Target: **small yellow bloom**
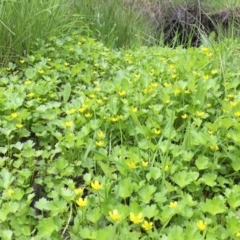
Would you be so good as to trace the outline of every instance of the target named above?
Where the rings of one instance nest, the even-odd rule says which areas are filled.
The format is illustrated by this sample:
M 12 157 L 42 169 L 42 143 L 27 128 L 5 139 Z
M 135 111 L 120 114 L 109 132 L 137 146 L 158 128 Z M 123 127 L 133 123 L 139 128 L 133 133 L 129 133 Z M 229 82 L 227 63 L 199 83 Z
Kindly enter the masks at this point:
M 184 93 L 186 94 L 190 94 L 190 91 L 189 90 L 185 90 Z
M 236 233 L 236 236 L 239 237 L 240 237 L 240 232 Z
M 168 99 L 165 101 L 165 105 L 166 104 L 170 103 L 170 99 Z
M 216 70 L 212 70 L 211 73 L 213 75 L 217 74 L 218 71 Z
M 179 89 L 175 89 L 174 92 L 175 95 L 177 95 L 181 92 L 180 91 Z
M 135 74 L 134 77 L 138 79 L 140 78 L 140 74 Z
M 136 113 L 137 112 L 137 108 L 136 107 L 132 107 L 132 112 Z
M 69 63 L 65 62 L 64 64 L 66 67 L 69 66 Z
M 91 182 L 91 187 L 95 190 L 97 190 L 101 189 L 102 186 L 103 185 L 98 182 L 100 181 L 95 180 L 95 182 Z
M 202 112 L 197 111 L 197 114 L 196 112 L 197 116 L 201 117 L 206 113 Z
M 240 111 L 236 112 L 233 114 L 237 117 L 240 117 Z
M 202 231 L 206 228 L 206 223 L 201 220 L 197 222 L 198 229 Z
M 44 70 L 40 69 L 42 70 L 38 70 L 38 73 L 43 74 L 44 72 Z
M 91 98 L 95 98 L 95 94 L 90 94 L 89 97 Z
M 112 118 L 111 119 L 112 122 L 116 122 L 118 120 L 117 116 L 116 118 L 114 117 Z
M 98 138 L 100 138 L 101 139 L 105 137 L 105 134 L 101 131 L 100 130 L 97 134 Z
M 169 167 L 167 164 L 164 169 L 166 171 L 168 171 Z
M 143 228 L 147 231 L 151 229 L 152 229 L 153 225 L 153 222 L 144 221 L 144 223 L 142 225 Z
M 92 114 L 88 112 L 88 113 L 85 114 L 86 119 L 87 118 L 89 118 L 93 115 Z
M 110 210 L 109 212 L 110 218 L 115 221 L 119 221 L 121 217 L 121 215 L 117 212 L 119 211 L 115 209 L 111 212 Z
M 170 78 L 175 79 L 177 76 L 177 74 L 174 74 L 170 76 L 172 77 Z
M 51 61 L 52 59 L 51 58 L 47 58 L 47 61 Z
M 211 107 L 213 105 L 211 104 L 207 104 L 207 107 Z
M 8 188 L 7 192 L 10 197 L 13 195 L 14 191 L 15 190 L 9 189 Z
M 148 166 L 148 162 L 144 161 L 142 161 L 142 166 L 144 167 Z
M 169 67 L 169 69 L 174 69 L 175 68 L 173 64 L 170 64 Z
M 130 220 L 135 224 L 141 223 L 143 220 L 143 214 L 141 213 L 139 213 L 136 217 L 132 211 L 130 214 Z
M 231 94 L 226 95 L 229 97 L 227 98 L 234 98 L 234 96 L 235 95 Z
M 24 126 L 20 123 L 19 123 L 15 125 L 17 126 L 16 127 L 20 129 L 21 128 Z
M 168 204 L 169 208 L 175 208 L 177 206 L 178 202 L 176 201 L 172 202 L 170 202 L 169 206 Z
M 67 111 L 69 113 L 67 114 L 72 114 L 76 112 L 76 109 L 73 108 Z
M 13 113 L 11 114 L 12 118 L 17 118 L 18 117 L 18 113 L 14 112 L 16 113 Z
M 213 131 L 212 130 L 208 130 L 208 134 L 211 135 L 213 134 Z
M 124 96 L 126 93 L 126 91 L 122 90 L 124 91 L 120 91 L 117 93 L 121 96 Z
M 229 133 L 227 133 L 226 137 L 229 138 L 231 138 L 231 134 Z
M 20 62 L 22 65 L 25 61 L 24 60 L 20 60 Z
M 209 75 L 204 75 L 203 78 L 204 80 L 208 80 L 209 79 Z
M 83 193 L 84 189 L 80 187 L 78 189 L 77 187 L 74 191 L 76 195 L 79 195 Z
M 98 99 L 95 101 L 99 104 L 102 104 L 103 102 L 103 100 L 99 99 Z
M 87 198 L 83 199 L 85 198 L 80 198 L 76 200 L 76 203 L 81 207 L 85 207 L 87 204 Z
M 25 85 L 30 85 L 31 83 L 31 81 L 27 80 L 26 82 L 25 80 Z
M 151 87 L 154 88 L 156 88 L 158 85 L 158 83 L 151 83 Z
M 161 132 L 162 131 L 158 129 L 154 129 L 153 133 L 154 131 L 154 134 L 159 135 Z
M 7 71 L 11 71 L 12 70 L 11 67 L 6 68 Z
M 36 94 L 32 93 L 29 93 L 27 96 L 27 97 L 31 98 Z
M 104 145 L 104 142 L 102 141 L 98 141 L 97 140 L 96 145 L 100 147 Z
M 216 145 L 210 145 L 210 149 L 213 151 L 218 151 L 219 149 L 220 148 Z
M 189 116 L 186 114 L 185 114 L 181 116 L 184 120 L 185 119 Z
M 136 163 L 132 161 L 131 162 L 127 162 L 128 167 L 132 169 L 136 169 L 137 167 Z
M 231 100 L 230 105 L 233 107 L 237 106 L 237 102 L 232 101 Z
M 171 86 L 171 83 L 166 83 L 165 81 L 164 86 L 167 87 Z
M 65 124 L 66 127 L 71 127 L 73 124 L 73 122 L 71 121 L 67 122 Z

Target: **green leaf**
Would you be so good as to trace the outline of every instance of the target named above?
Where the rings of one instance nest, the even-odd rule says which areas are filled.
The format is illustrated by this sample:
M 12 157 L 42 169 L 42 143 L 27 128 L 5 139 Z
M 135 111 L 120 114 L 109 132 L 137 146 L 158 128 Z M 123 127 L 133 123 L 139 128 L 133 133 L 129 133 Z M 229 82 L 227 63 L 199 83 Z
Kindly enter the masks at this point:
M 207 185 L 212 187 L 216 185 L 216 184 L 215 180 L 217 179 L 217 175 L 212 173 L 207 173 L 203 175 L 202 178 L 201 178 L 198 180 L 206 184 Z
M 198 157 L 195 163 L 198 169 L 201 170 L 208 168 L 209 164 L 209 159 L 206 157 L 202 155 L 198 156 Z
M 44 218 L 40 220 L 37 226 L 38 232 L 37 237 L 45 238 L 47 237 L 51 237 L 52 234 L 55 229 L 55 226 L 53 218 L 49 217 L 51 218 Z
M 130 178 L 126 178 L 124 179 L 119 181 L 118 188 L 118 196 L 119 196 L 124 199 L 131 196 L 131 195 L 133 191 L 132 180 Z
M 156 180 L 160 178 L 162 174 L 161 170 L 159 169 L 161 168 L 155 167 L 150 167 L 149 169 L 149 173 L 146 174 L 146 177 L 149 181 L 152 177 L 152 179 Z
M 227 207 L 225 205 L 225 200 L 222 196 L 218 196 L 211 199 L 207 199 L 205 203 L 201 203 L 200 205 L 203 212 L 207 212 L 211 214 L 212 215 L 214 215 L 226 212 L 227 211 Z
M 153 205 L 147 205 L 143 210 L 143 215 L 149 219 L 150 219 L 156 216 L 158 213 L 159 212 L 157 208 L 156 204 L 151 204 Z
M 198 172 L 188 172 L 184 170 L 184 171 L 179 172 L 177 173 L 171 178 L 173 182 L 174 182 L 181 188 L 182 188 L 188 185 L 192 182 L 196 180 L 198 178 L 199 174 Z
M 0 235 L 2 240 L 12 240 L 13 231 L 9 230 L 1 230 L 1 231 Z
M 68 99 L 69 100 L 71 93 L 71 85 L 72 84 L 68 83 L 66 84 L 65 85 L 63 91 L 63 102 L 66 103 L 67 103 Z
M 93 223 L 97 223 L 101 216 L 101 213 L 99 208 L 95 208 L 88 210 L 86 216 L 87 220 L 88 220 Z
M 152 196 L 155 191 L 156 191 L 156 187 L 152 185 L 147 184 L 141 188 L 138 192 L 139 195 L 141 199 L 144 203 L 148 203 L 152 200 L 153 196 Z

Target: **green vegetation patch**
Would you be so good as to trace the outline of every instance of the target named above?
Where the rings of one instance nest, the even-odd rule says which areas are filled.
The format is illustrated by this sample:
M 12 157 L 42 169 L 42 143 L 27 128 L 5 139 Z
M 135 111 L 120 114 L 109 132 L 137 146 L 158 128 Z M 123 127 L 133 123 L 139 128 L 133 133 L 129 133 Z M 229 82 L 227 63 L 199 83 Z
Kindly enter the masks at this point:
M 0 239 L 76 239 L 160 239 L 165 240 L 238 239 L 240 235 L 239 200 L 240 188 L 238 183 L 240 166 L 239 156 L 240 116 L 239 73 L 229 62 L 237 61 L 237 43 L 229 40 L 212 48 L 169 49 L 156 47 L 122 51 L 112 51 L 92 39 L 73 35 L 62 39 L 54 37 L 36 42 L 37 50 L 24 59 L 19 59 L 18 64 L 9 63 L 7 67 L 0 69 L 0 188 L 2 195 L 0 202 Z

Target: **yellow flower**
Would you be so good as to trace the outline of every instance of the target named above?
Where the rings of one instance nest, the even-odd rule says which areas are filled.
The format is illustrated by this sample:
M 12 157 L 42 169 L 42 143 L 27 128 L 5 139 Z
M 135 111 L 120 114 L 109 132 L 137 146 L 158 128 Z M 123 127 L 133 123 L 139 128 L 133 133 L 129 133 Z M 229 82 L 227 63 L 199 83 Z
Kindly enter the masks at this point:
M 164 86 L 167 87 L 171 86 L 171 83 L 164 83 Z
M 110 218 L 115 221 L 119 221 L 121 217 L 121 215 L 117 212 L 119 211 L 115 209 L 111 212 L 110 210 L 109 212 Z
M 169 167 L 167 164 L 164 169 L 166 171 L 168 171 Z
M 142 161 L 142 166 L 145 167 L 148 165 L 148 162 Z
M 103 102 L 103 100 L 99 99 L 98 99 L 95 101 L 99 104 L 102 104 Z
M 69 66 L 69 63 L 65 62 L 64 64 L 66 67 Z
M 124 96 L 126 93 L 124 90 L 123 91 L 119 91 L 118 93 L 120 96 Z
M 140 78 L 140 74 L 135 74 L 134 77 L 138 79 Z
M 153 222 L 149 222 L 145 221 L 144 222 L 142 225 L 142 226 L 146 231 L 152 229 L 153 226 Z
M 44 72 L 44 70 L 43 71 L 42 69 L 37 71 L 41 74 L 45 73 Z
M 25 80 L 25 85 L 30 85 L 31 83 L 31 81 L 27 80 L 26 82 Z
M 101 139 L 105 137 L 105 134 L 101 131 L 100 130 L 97 134 L 98 138 L 100 138 Z
M 80 198 L 76 200 L 76 203 L 81 207 L 85 207 L 87 204 L 87 198 L 83 199 L 85 198 Z
M 207 107 L 211 107 L 213 105 L 211 104 L 207 104 Z
M 151 83 L 151 87 L 156 88 L 158 85 L 158 83 Z
M 239 237 L 240 237 L 240 232 L 236 233 L 236 236 Z
M 67 113 L 72 114 L 76 112 L 76 109 L 73 108 L 67 111 L 69 112 Z
M 240 117 L 240 111 L 236 112 L 233 114 L 237 117 Z
M 197 111 L 197 114 L 196 112 L 197 116 L 201 117 L 206 113 L 202 112 Z
M 90 94 L 89 97 L 91 98 L 95 98 L 95 94 Z
M 186 114 L 185 114 L 181 116 L 184 120 L 185 119 L 189 116 Z
M 204 80 L 208 80 L 209 79 L 209 75 L 204 75 L 203 78 Z
M 176 201 L 172 202 L 170 202 L 169 206 L 168 204 L 169 208 L 175 208 L 177 206 L 178 202 Z
M 211 135 L 213 134 L 213 131 L 212 130 L 208 130 L 208 134 Z
M 232 101 L 234 102 L 232 102 L 231 100 L 230 105 L 233 107 L 237 106 L 237 102 Z
M 112 118 L 111 119 L 112 122 L 116 122 L 118 120 L 117 116 L 116 118 L 114 117 Z
M 84 190 L 83 188 L 79 187 L 80 188 L 76 188 L 74 191 L 76 195 L 82 194 Z
M 206 228 L 206 223 L 201 220 L 197 222 L 198 229 L 202 231 Z
M 29 93 L 27 96 L 30 98 L 31 98 L 36 94 L 32 93 Z
M 170 103 L 170 99 L 168 99 L 164 102 L 167 104 Z
M 96 145 L 100 147 L 104 145 L 104 142 L 102 141 L 98 141 L 97 140 Z
M 20 60 L 20 62 L 22 65 L 25 61 L 24 60 Z
M 71 121 L 67 122 L 65 124 L 66 127 L 71 127 L 73 124 L 73 122 Z
M 132 169 L 136 169 L 137 167 L 135 162 L 131 161 L 132 162 L 127 162 L 128 167 L 130 167 Z
M 103 185 L 98 182 L 100 181 L 95 180 L 95 182 L 91 182 L 91 187 L 95 190 L 97 190 L 101 189 L 102 186 Z
M 172 80 L 173 79 L 177 77 L 177 74 L 172 74 L 174 75 L 171 75 Z
M 136 113 L 137 112 L 137 108 L 136 107 L 132 107 L 131 111 L 132 109 L 132 112 Z
M 11 67 L 6 68 L 7 71 L 11 71 L 12 70 Z
M 158 135 L 161 133 L 161 130 L 157 129 L 154 129 L 153 133 L 154 132 L 157 136 Z
M 12 118 L 17 118 L 18 117 L 18 113 L 14 112 L 16 113 L 13 113 L 11 114 Z
M 217 74 L 218 71 L 216 70 L 212 70 L 211 73 L 213 75 Z
M 180 91 L 179 89 L 175 89 L 174 92 L 175 95 L 177 95 L 181 92 Z
M 86 119 L 87 118 L 89 118 L 93 115 L 92 114 L 88 112 L 88 113 L 85 114 Z
M 220 148 L 216 145 L 210 145 L 210 149 L 213 151 L 218 151 L 219 149 Z
M 135 224 L 141 223 L 143 220 L 143 214 L 141 213 L 139 213 L 136 217 L 132 211 L 130 214 L 130 220 Z
M 52 59 L 51 58 L 47 58 L 47 61 L 51 61 Z
M 184 93 L 186 94 L 190 94 L 190 91 L 189 90 L 185 90 Z
M 231 94 L 226 95 L 229 97 L 227 98 L 234 98 L 234 96 L 235 95 Z
M 7 192 L 10 197 L 13 195 L 14 191 L 15 190 L 9 189 L 8 188 Z
M 17 129 L 18 128 L 22 128 L 24 126 L 20 123 L 18 124 L 16 124 Z

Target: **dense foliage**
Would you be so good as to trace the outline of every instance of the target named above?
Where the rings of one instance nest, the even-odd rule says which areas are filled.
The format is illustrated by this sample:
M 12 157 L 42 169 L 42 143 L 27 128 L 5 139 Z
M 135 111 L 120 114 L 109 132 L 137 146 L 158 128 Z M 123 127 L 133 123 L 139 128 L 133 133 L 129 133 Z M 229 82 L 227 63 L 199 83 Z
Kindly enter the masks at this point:
M 240 117 L 239 72 L 236 66 L 238 59 L 237 41 L 228 40 L 211 48 L 205 47 L 184 49 L 180 47 L 176 49 L 153 47 L 149 48 L 143 47 L 136 50 L 112 51 L 92 39 L 75 35 L 62 38 L 49 38 L 48 41 L 38 40 L 35 47 L 37 51 L 15 63 L 9 63 L 7 67 L 0 69 L 0 167 L 0 190 L 2 194 L 0 201 L 0 238 L 4 240 L 11 239 L 100 239 L 160 239 L 165 240 L 238 239 L 240 235 L 239 198 L 240 188 L 238 184 L 240 167 L 239 156 Z

